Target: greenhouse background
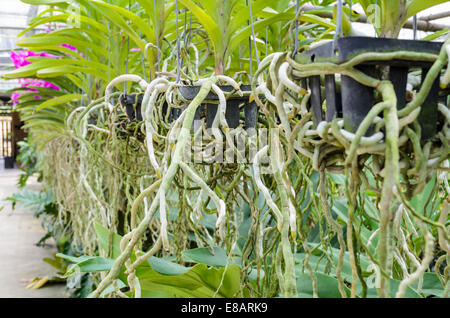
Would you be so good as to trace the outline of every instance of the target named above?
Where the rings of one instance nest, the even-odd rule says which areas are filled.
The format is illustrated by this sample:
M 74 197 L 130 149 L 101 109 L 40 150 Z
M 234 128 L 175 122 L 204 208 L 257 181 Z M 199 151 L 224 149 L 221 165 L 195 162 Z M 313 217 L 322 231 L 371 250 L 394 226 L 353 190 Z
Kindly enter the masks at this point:
M 0 0 L 0 267 L 0 298 L 134 297 L 153 298 L 387 298 L 449 298 L 450 254 L 449 200 L 450 104 L 450 1 L 405 0 L 392 7 L 387 0 L 248 1 L 138 0 Z

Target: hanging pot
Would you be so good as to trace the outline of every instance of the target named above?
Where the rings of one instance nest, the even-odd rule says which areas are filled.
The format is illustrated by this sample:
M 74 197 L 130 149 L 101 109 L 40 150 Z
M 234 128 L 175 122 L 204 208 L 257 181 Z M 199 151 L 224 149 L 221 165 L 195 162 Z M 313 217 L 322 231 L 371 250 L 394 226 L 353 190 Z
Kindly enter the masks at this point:
M 132 121 L 142 121 L 141 105 L 143 98 L 143 94 L 122 94 L 120 97 L 120 101 L 121 105 L 125 107 L 125 110 L 127 115 L 131 122 Z
M 240 111 L 239 106 L 245 102 L 244 107 L 245 129 L 256 127 L 257 106 L 254 101 L 250 102 L 248 96 L 241 97 L 237 95 L 233 95 L 228 98 L 225 116 L 230 128 L 234 128 L 238 127 L 240 118 Z M 124 94 L 120 96 L 120 102 L 125 109 L 127 115 L 130 121 L 142 121 L 141 105 L 143 98 L 143 94 Z M 199 119 L 202 117 L 202 113 L 206 113 L 206 124 L 209 129 L 211 127 L 217 112 L 218 104 L 205 102 L 196 110 L 195 119 Z M 200 89 L 200 86 L 181 86 L 179 89 L 182 99 L 188 102 L 192 101 L 197 95 Z M 180 115 L 181 109 L 172 109 L 169 120 L 175 120 Z M 204 101 L 218 101 L 218 96 L 214 93 L 210 91 Z M 218 86 L 223 92 L 231 92 L 234 88 L 229 85 Z M 250 85 L 242 85 L 240 90 L 248 92 L 252 91 Z M 164 103 L 162 112 L 164 115 L 167 111 L 167 104 Z
M 337 117 L 344 118 L 344 129 L 355 132 L 362 121 L 375 103 L 374 89 L 361 84 L 348 76 L 342 75 L 340 79 L 340 92 L 336 89 L 336 75 L 326 75 L 322 83 L 320 76 L 312 76 L 302 80 L 302 86 L 311 90 L 310 106 L 312 109 L 316 126 L 322 120 L 330 121 Z M 382 38 L 358 37 L 342 37 L 335 41 L 324 44 L 303 53 L 296 55 L 296 60 L 301 63 L 322 62 L 329 62 L 340 64 L 350 60 L 359 54 L 373 52 L 382 53 L 400 51 L 407 51 L 425 53 L 439 54 L 443 43 L 436 42 Z M 433 63 L 426 61 L 415 61 L 395 59 L 387 61 L 367 61 L 354 67 L 370 76 L 381 79 L 380 70 L 389 70 L 389 79 L 393 84 L 397 98 L 397 105 L 399 109 L 405 107 L 407 100 L 407 84 L 408 74 L 411 69 L 421 69 L 422 83 Z M 433 139 L 440 124 L 437 107 L 439 96 L 439 76 L 433 84 L 429 93 L 422 106 L 418 119 L 422 129 L 422 140 Z M 322 91 L 325 91 L 326 112 L 322 112 Z M 370 129 L 367 134 L 371 133 Z
M 238 127 L 240 118 L 240 111 L 239 106 L 244 102 L 244 109 L 245 129 L 256 128 L 257 106 L 254 101 L 250 102 L 248 96 L 231 95 L 227 100 L 225 116 L 228 124 L 230 128 L 234 128 Z M 218 104 L 206 102 L 198 108 L 194 119 L 200 119 L 203 112 L 206 112 L 206 120 L 207 128 L 211 127 L 217 112 Z M 197 95 L 200 89 L 200 86 L 180 86 L 179 91 L 184 100 L 188 102 L 193 100 Z M 218 101 L 219 97 L 212 91 L 206 96 L 205 101 Z M 218 87 L 224 92 L 232 92 L 234 88 L 230 85 L 222 85 Z M 247 92 L 251 91 L 251 85 L 241 85 L 241 91 Z

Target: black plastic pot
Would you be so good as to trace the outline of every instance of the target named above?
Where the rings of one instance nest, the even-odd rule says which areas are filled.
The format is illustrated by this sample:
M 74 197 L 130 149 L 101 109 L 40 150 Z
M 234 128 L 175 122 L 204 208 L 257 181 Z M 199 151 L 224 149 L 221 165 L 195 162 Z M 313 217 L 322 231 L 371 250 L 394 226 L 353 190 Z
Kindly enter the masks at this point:
M 124 94 L 120 96 L 120 102 L 125 108 L 126 113 L 130 121 L 142 121 L 143 119 L 141 110 L 141 106 L 143 98 L 143 94 Z M 179 109 L 171 109 L 171 114 L 169 117 L 169 121 L 178 118 L 179 113 Z M 167 103 L 164 101 L 162 113 L 165 115 L 167 111 Z
M 141 105 L 143 98 L 143 94 L 124 94 L 120 96 L 120 102 L 125 108 L 126 113 L 127 115 L 130 119 L 130 121 L 142 121 Z
M 230 128 L 235 128 L 239 126 L 240 112 L 239 106 L 244 103 L 244 107 L 245 129 L 254 128 L 256 127 L 257 106 L 254 101 L 250 102 L 248 96 L 241 97 L 237 95 L 232 95 L 227 99 L 227 103 L 225 115 L 228 124 Z M 218 105 L 213 103 L 206 103 L 198 108 L 194 119 L 200 119 L 202 112 L 206 112 L 206 123 L 208 128 L 211 127 L 217 112 Z M 200 86 L 183 86 L 178 89 L 180 93 L 186 101 L 190 101 L 194 99 L 200 90 Z M 215 93 L 210 92 L 205 99 L 207 101 L 218 101 L 218 97 Z M 234 88 L 230 85 L 223 85 L 218 87 L 225 92 L 231 92 Z M 251 85 L 241 85 L 241 91 L 251 91 Z
M 257 106 L 255 102 L 249 102 L 248 96 L 241 97 L 232 95 L 227 101 L 227 106 L 225 115 L 230 128 L 235 128 L 239 125 L 240 113 L 239 106 L 243 103 L 245 103 L 244 108 L 245 128 L 255 128 L 256 124 Z M 143 98 L 143 94 L 123 94 L 120 98 L 120 102 L 125 108 L 127 115 L 132 122 L 133 120 L 142 121 L 141 106 Z M 206 118 L 207 128 L 211 127 L 217 111 L 218 105 L 213 103 L 206 102 L 198 108 L 194 119 L 200 119 L 203 112 L 206 112 Z M 200 90 L 200 86 L 180 86 L 179 91 L 183 99 L 188 102 L 193 100 Z M 218 96 L 211 91 L 204 100 L 209 101 L 218 101 Z M 180 109 L 172 109 L 171 112 L 170 119 L 174 120 L 179 117 Z M 234 87 L 227 85 L 219 86 L 224 92 L 231 92 Z M 251 87 L 248 85 L 241 85 L 241 91 L 251 91 Z M 167 105 L 164 103 L 163 115 L 166 113 Z
M 341 75 L 340 92 L 337 92 L 335 75 L 326 75 L 322 84 L 320 76 L 313 76 L 302 80 L 302 86 L 311 90 L 310 106 L 313 110 L 315 124 L 323 120 L 330 121 L 337 117 L 343 118 L 345 129 L 355 132 L 359 125 L 375 103 L 374 89 L 363 85 L 348 76 Z M 296 54 L 296 60 L 301 63 L 322 62 L 331 62 L 339 64 L 343 63 L 362 53 L 373 52 L 382 53 L 400 51 L 408 51 L 426 53 L 439 54 L 442 44 L 438 42 L 361 37 L 343 37 L 334 42 L 330 42 L 300 54 Z M 381 70 L 389 67 L 389 80 L 393 83 L 397 98 L 397 105 L 400 110 L 406 105 L 406 92 L 407 78 L 409 70 L 417 68 L 422 70 L 422 82 L 433 63 L 425 61 L 410 61 L 397 59 L 388 61 L 368 61 L 355 67 L 367 75 L 381 79 Z M 437 78 L 432 87 L 422 107 L 418 120 L 422 128 L 422 141 L 434 137 L 439 124 L 437 107 L 439 96 L 439 78 Z M 326 114 L 322 110 L 323 97 L 321 90 L 325 90 Z
M 6 156 L 8 157 L 4 157 L 4 168 L 7 169 L 13 169 L 15 164 L 15 158 L 11 156 L 12 157 Z

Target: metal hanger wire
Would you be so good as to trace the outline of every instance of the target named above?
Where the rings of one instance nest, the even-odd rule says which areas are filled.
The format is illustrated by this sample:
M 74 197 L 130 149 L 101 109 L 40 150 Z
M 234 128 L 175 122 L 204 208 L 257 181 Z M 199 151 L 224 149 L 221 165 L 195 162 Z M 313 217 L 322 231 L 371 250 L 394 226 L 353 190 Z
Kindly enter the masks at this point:
M 130 38 L 131 37 L 127 36 L 127 50 L 126 59 L 125 70 L 125 74 L 128 74 L 129 64 L 129 48 Z M 127 92 L 127 81 L 125 81 L 124 84 L 124 93 L 126 96 Z M 131 0 L 129 0 L 128 3 L 128 10 L 131 11 Z
M 292 56 L 293 57 L 295 56 L 297 52 L 299 47 L 298 28 L 299 27 L 298 18 L 299 11 L 300 9 L 299 0 L 296 0 L 296 10 L 295 25 L 295 29 L 294 44 L 294 48 Z
M 255 55 L 257 63 L 257 65 L 258 67 L 260 62 L 259 58 L 256 41 L 256 37 L 254 29 L 252 11 L 251 0 L 247 0 L 247 2 L 249 9 L 250 21 L 252 32 L 254 47 L 255 51 Z
M 416 40 L 417 38 L 417 15 L 414 15 L 413 20 L 413 39 Z
M 156 37 L 156 42 L 157 50 L 156 48 L 157 54 L 157 67 L 159 73 L 160 71 L 160 62 L 159 43 L 159 37 L 158 24 L 156 8 L 156 4 L 155 0 L 153 0 L 154 10 L 154 25 Z
M 176 63 L 177 61 L 176 70 L 176 82 L 179 83 L 181 78 L 181 72 L 180 67 L 181 69 L 180 60 L 180 40 L 179 29 L 178 4 L 178 0 L 175 1 L 176 5 L 176 44 L 177 50 Z

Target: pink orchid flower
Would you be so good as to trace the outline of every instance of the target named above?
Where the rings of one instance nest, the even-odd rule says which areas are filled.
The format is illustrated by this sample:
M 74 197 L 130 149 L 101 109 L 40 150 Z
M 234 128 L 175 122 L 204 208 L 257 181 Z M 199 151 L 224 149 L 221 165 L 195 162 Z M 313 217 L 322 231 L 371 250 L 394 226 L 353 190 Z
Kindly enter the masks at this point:
M 26 66 L 32 63 L 26 60 L 28 57 L 37 56 L 51 58 L 55 57 L 45 52 L 40 53 L 36 53 L 32 51 L 12 51 L 10 56 L 16 69 Z M 57 90 L 61 89 L 56 85 L 47 81 L 35 79 L 27 78 L 20 78 L 19 81 L 20 86 L 24 88 L 28 88 L 27 92 L 39 92 L 35 87 L 42 87 Z M 13 101 L 13 105 L 19 103 L 18 99 L 21 95 L 18 93 L 13 93 L 11 96 L 11 100 Z M 37 99 L 41 99 L 43 97 L 37 96 L 33 97 Z

